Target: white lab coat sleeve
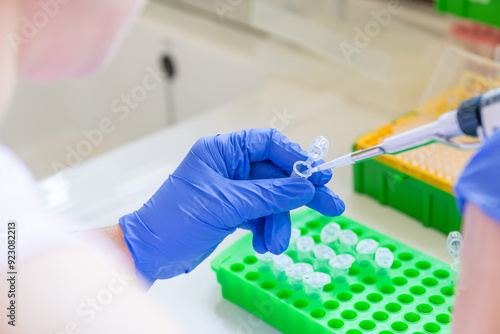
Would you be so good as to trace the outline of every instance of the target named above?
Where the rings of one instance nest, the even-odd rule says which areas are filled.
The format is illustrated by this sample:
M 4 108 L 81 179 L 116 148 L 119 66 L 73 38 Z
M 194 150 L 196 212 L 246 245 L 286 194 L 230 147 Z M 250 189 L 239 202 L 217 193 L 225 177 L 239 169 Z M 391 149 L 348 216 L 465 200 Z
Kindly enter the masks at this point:
M 65 232 L 58 228 L 62 218 L 51 216 L 45 212 L 38 195 L 36 185 L 30 172 L 12 152 L 0 144 L 0 305 L 7 305 L 11 302 L 6 292 L 11 288 L 10 283 L 3 277 L 7 274 L 6 234 L 8 221 L 17 221 L 15 271 L 17 272 L 15 285 L 16 327 L 9 325 L 3 308 L 0 324 L 0 333 L 176 333 L 184 332 L 169 310 L 152 300 L 150 296 L 142 291 L 132 275 L 134 271 L 115 247 L 103 238 L 90 234 Z

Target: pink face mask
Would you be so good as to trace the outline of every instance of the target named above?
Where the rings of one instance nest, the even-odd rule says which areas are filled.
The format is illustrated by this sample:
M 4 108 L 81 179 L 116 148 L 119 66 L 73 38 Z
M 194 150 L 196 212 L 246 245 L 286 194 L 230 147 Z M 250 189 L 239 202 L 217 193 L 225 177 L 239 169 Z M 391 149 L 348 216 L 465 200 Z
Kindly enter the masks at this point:
M 9 35 L 9 42 L 14 49 L 18 51 L 20 75 L 38 80 L 49 81 L 71 77 L 76 77 L 87 74 L 100 67 L 108 58 L 139 12 L 147 0 L 17 0 L 19 5 L 19 30 Z

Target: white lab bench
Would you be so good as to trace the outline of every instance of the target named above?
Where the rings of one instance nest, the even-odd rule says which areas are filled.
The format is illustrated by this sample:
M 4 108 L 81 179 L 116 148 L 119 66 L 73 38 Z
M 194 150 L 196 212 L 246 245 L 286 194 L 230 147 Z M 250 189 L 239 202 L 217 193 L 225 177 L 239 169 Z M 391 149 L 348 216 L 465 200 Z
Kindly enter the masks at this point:
M 350 150 L 353 143 L 358 136 L 390 121 L 393 115 L 358 105 L 334 91 L 313 87 L 297 82 L 290 82 L 271 75 L 265 84 L 258 89 L 224 105 L 219 106 L 165 129 L 90 160 L 74 168 L 65 174 L 64 178 L 53 177 L 42 180 L 39 184 L 49 209 L 79 220 L 79 228 L 91 228 L 116 224 L 119 217 L 138 208 L 149 198 L 180 162 L 198 137 L 257 127 L 277 127 L 293 141 L 299 142 L 304 148 L 315 136 L 322 135 L 330 139 L 330 150 L 326 159 L 331 159 Z M 222 298 L 221 289 L 209 264 L 214 256 L 248 231 L 237 231 L 223 242 L 209 258 L 191 273 L 168 280 L 156 282 L 149 292 L 172 310 L 189 332 L 218 333 L 249 332 L 245 325 L 250 313 Z M 347 208 L 345 215 L 443 261 L 449 261 L 445 244 L 445 236 L 434 230 L 426 228 L 419 222 L 389 207 L 382 206 L 372 198 L 353 192 L 352 167 L 344 167 L 335 171 L 329 186 L 345 201 Z M 256 333 L 278 333 L 276 329 L 263 323 L 251 329 Z

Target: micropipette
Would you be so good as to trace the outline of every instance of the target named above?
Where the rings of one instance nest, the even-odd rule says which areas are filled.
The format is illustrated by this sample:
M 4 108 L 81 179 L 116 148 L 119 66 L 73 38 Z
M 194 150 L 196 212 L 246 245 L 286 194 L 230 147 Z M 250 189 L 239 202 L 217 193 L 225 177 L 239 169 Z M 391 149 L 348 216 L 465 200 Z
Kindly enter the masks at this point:
M 440 142 L 445 144 L 463 149 L 476 149 L 480 147 L 484 141 L 500 129 L 500 87 L 475 97 L 464 101 L 458 109 L 443 114 L 435 121 L 402 133 L 387 138 L 381 143 L 372 147 L 350 153 L 310 169 L 308 174 L 349 165 L 386 154 L 395 154 L 433 142 Z M 453 140 L 452 138 L 462 135 L 466 135 L 480 138 L 480 142 L 469 143 L 465 143 Z

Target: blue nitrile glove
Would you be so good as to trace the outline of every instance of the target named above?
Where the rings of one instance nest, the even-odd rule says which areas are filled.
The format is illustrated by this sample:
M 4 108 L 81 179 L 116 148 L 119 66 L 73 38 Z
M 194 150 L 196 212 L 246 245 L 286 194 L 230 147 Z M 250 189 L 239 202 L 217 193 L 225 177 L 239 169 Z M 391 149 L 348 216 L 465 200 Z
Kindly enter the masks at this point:
M 492 217 L 500 221 L 500 177 L 499 173 L 500 169 L 500 131 L 486 141 L 486 142 L 477 154 L 473 157 L 464 170 L 455 187 L 455 192 L 458 199 L 459 208 L 462 213 L 466 202 L 470 202 L 475 204 L 480 207 L 483 211 Z
M 289 211 L 305 204 L 327 216 L 335 216 L 343 213 L 345 205 L 334 193 L 323 185 L 331 179 L 331 171 L 316 173 L 308 180 L 289 177 L 294 162 L 307 159 L 307 153 L 275 129 L 253 129 L 228 134 L 202 138 L 198 140 L 181 164 L 142 208 L 121 218 L 120 222 L 127 245 L 134 259 L 138 273 L 151 283 L 158 279 L 168 278 L 191 271 L 211 253 L 223 239 L 240 227 L 253 231 L 253 247 L 260 253 L 268 251 L 278 255 L 288 247 L 291 230 Z

